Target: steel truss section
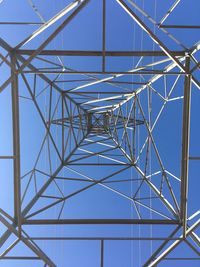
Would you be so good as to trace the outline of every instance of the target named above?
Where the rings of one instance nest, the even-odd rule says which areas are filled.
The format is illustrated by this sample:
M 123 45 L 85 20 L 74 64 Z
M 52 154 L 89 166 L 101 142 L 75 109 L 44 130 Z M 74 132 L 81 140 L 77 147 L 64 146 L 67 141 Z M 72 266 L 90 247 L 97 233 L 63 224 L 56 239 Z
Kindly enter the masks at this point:
M 42 22 L 28 22 L 20 21 L 0 22 L 0 26 L 9 25 L 18 27 L 35 25 L 39 27 L 16 46 L 10 45 L 0 37 L 0 68 L 10 73 L 2 82 L 0 88 L 1 97 L 10 90 L 12 117 L 12 151 L 10 155 L 0 155 L 0 161 L 11 161 L 13 170 L 12 178 L 13 188 L 13 212 L 9 212 L 0 205 L 0 223 L 4 228 L 0 240 L 0 260 L 42 262 L 43 266 L 59 266 L 55 259 L 40 245 L 42 240 L 46 244 L 51 241 L 98 241 L 100 249 L 99 254 L 100 261 L 99 266 L 107 266 L 105 260 L 105 251 L 109 246 L 109 241 L 124 241 L 139 242 L 146 241 L 159 243 L 151 253 L 140 262 L 140 266 L 146 267 L 161 266 L 163 261 L 176 262 L 183 260 L 195 261 L 200 259 L 200 238 L 197 233 L 200 226 L 199 211 L 189 215 L 188 186 L 191 179 L 189 169 L 190 160 L 199 160 L 200 156 L 190 155 L 190 130 L 192 88 L 200 90 L 200 82 L 197 75 L 200 68 L 198 57 L 200 47 L 199 42 L 187 49 L 167 29 L 199 29 L 199 25 L 164 24 L 181 3 L 180 0 L 174 1 L 160 21 L 156 21 L 133 0 L 112 0 L 117 8 L 143 33 L 150 39 L 155 49 L 107 50 L 107 21 L 109 1 L 102 0 L 101 35 L 102 50 L 70 50 L 66 47 L 49 48 L 52 41 L 58 41 L 58 36 L 94 1 L 84 0 L 74 0 L 46 22 L 38 12 L 32 1 L 28 1 Z M 68 203 L 75 199 L 84 200 L 81 196 L 91 191 L 91 203 L 97 189 L 101 190 L 118 199 L 125 201 L 131 206 L 131 214 L 130 218 L 112 216 L 108 218 L 101 213 L 98 218 L 94 213 L 84 219 L 81 214 L 73 218 L 67 213 Z M 178 135 L 181 145 L 176 151 L 182 155 L 174 164 L 176 171 L 169 169 L 160 147 L 160 141 L 166 134 L 156 129 L 166 108 L 174 102 L 182 103 L 181 112 L 177 106 L 177 114 L 182 114 L 180 126 L 182 133 Z M 50 235 L 45 232 L 41 236 L 42 227 L 66 226 L 71 227 L 103 226 L 106 230 L 107 225 L 130 227 L 162 227 L 167 229 L 160 236 L 160 231 L 143 236 L 87 236 Z M 84 69 L 68 67 L 66 59 L 75 58 L 80 60 L 101 59 L 102 63 L 99 69 L 85 67 Z M 131 69 L 112 69 L 108 67 L 108 60 L 118 58 L 135 59 Z M 40 146 L 34 137 L 27 137 L 25 131 L 29 126 L 23 121 L 25 109 L 20 113 L 21 101 L 26 103 L 28 122 L 31 128 L 35 123 L 38 127 L 35 133 L 40 141 Z M 196 256 L 185 258 L 179 255 L 168 257 L 171 252 L 176 255 L 176 249 L 182 244 Z M 21 255 L 11 253 L 20 244 L 33 253 L 22 255 L 26 249 L 21 249 Z M 171 48 L 168 41 L 161 39 L 160 32 L 175 43 L 180 49 Z M 37 48 L 28 47 L 34 40 L 39 40 Z M 39 39 L 45 32 L 50 32 L 45 39 Z M 180 167 L 181 175 L 175 174 Z M 33 107 L 36 115 L 31 116 Z M 41 232 L 35 236 L 40 226 Z M 29 158 L 32 163 L 26 163 Z

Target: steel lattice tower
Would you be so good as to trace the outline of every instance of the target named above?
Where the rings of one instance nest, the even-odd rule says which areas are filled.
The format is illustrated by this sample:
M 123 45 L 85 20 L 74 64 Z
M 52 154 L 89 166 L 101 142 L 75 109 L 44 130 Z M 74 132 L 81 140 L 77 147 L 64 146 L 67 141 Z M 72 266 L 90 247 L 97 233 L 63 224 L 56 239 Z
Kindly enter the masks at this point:
M 0 40 L 1 95 L 2 107 L 5 97 L 9 104 L 4 108 L 5 116 L 10 117 L 9 142 L 12 146 L 8 153 L 1 153 L 0 159 L 6 171 L 3 174 L 1 190 L 7 193 L 6 199 L 13 208 L 4 208 L 5 202 L 0 205 L 1 236 L 0 240 L 1 252 L 0 259 L 2 263 L 10 262 L 15 266 L 27 266 L 27 260 L 33 262 L 33 266 L 72 266 L 67 261 L 67 257 L 59 260 L 59 253 L 53 255 L 52 244 L 88 241 L 99 246 L 99 267 L 109 266 L 105 256 L 112 242 L 120 243 L 127 242 L 134 251 L 135 266 L 169 266 L 179 266 L 181 261 L 188 261 L 190 266 L 199 262 L 200 250 L 200 238 L 198 234 L 200 223 L 198 208 L 194 190 L 191 202 L 188 193 L 188 183 L 191 188 L 199 187 L 197 176 L 198 168 L 193 162 L 200 159 L 198 152 L 198 105 L 197 101 L 200 87 L 199 74 L 200 43 L 195 42 L 188 48 L 184 42 L 179 42 L 181 30 L 186 41 L 195 30 L 195 39 L 198 35 L 199 25 L 180 24 L 178 15 L 173 25 L 166 23 L 184 2 L 178 0 L 156 5 L 163 5 L 162 19 L 157 21 L 153 15 L 153 1 L 146 10 L 142 5 L 142 1 L 126 0 L 75 0 L 66 4 L 61 10 L 45 21 L 31 0 L 29 5 L 42 21 L 37 23 L 19 21 L 11 22 L 1 22 L 0 27 L 20 27 L 33 25 L 38 28 L 14 46 L 2 38 Z M 76 35 L 77 28 L 69 25 L 81 24 L 94 8 L 99 17 L 100 30 L 96 29 L 101 43 L 101 50 L 86 50 L 83 42 L 78 44 L 81 49 L 68 49 L 69 36 Z M 115 41 L 109 46 L 108 26 L 114 32 L 127 32 L 134 27 L 134 49 L 126 50 L 126 43 L 133 39 L 127 33 L 127 40 L 119 40 L 122 50 L 115 50 Z M 151 247 L 150 252 L 138 251 L 138 246 L 142 247 L 143 242 L 147 248 Z M 184 247 L 185 255 L 180 255 L 179 247 Z M 99 229 L 100 234 L 94 233 L 94 228 Z M 115 23 L 110 27 L 111 16 Z M 84 38 L 92 42 L 85 33 Z M 124 16 L 124 21 L 120 21 L 120 16 Z M 122 229 L 133 229 L 128 232 Z

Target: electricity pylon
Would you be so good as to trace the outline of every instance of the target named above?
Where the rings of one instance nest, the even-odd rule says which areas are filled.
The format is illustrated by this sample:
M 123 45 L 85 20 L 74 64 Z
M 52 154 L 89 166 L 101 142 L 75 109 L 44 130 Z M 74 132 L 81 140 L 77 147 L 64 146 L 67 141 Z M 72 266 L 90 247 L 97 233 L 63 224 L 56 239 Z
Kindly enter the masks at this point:
M 180 1 L 175 1 L 159 24 L 134 1 L 112 0 L 116 5 L 145 36 L 154 46 L 154 50 L 145 50 L 119 51 L 106 49 L 107 9 L 111 2 L 102 1 L 102 47 L 100 51 L 86 50 L 47 49 L 52 41 L 56 41 L 61 33 L 88 8 L 93 1 L 85 0 L 72 2 L 47 21 L 43 21 L 37 30 L 14 47 L 1 38 L 0 43 L 1 48 L 0 52 L 2 73 L 9 73 L 1 85 L 1 97 L 7 91 L 11 100 L 12 120 L 12 151 L 10 155 L 0 155 L 1 160 L 10 160 L 13 165 L 13 211 L 8 213 L 2 204 L 0 211 L 0 221 L 4 228 L 0 239 L 1 253 L 0 260 L 24 261 L 29 260 L 42 263 L 46 266 L 60 266 L 52 257 L 48 250 L 42 249 L 40 245 L 42 239 L 47 245 L 51 241 L 98 241 L 100 246 L 100 261 L 99 266 L 103 267 L 105 263 L 105 245 L 111 241 L 140 241 L 159 242 L 149 256 L 142 259 L 141 266 L 157 266 L 168 260 L 173 260 L 174 264 L 180 260 L 186 260 L 181 254 L 166 257 L 184 243 L 194 254 L 188 260 L 198 260 L 200 253 L 199 249 L 200 241 L 197 231 L 200 223 L 198 211 L 188 215 L 188 194 L 189 160 L 200 160 L 199 156 L 190 156 L 190 125 L 192 85 L 196 91 L 200 88 L 198 73 L 200 65 L 198 61 L 199 42 L 190 48 L 172 49 L 167 40 L 160 38 L 160 32 L 177 45 L 183 46 L 166 28 L 194 30 L 199 29 L 199 25 L 164 25 L 164 22 L 178 7 Z M 147 227 L 160 226 L 163 231 L 148 232 L 148 236 L 106 236 L 94 237 L 57 235 L 52 236 L 42 229 L 55 226 L 60 227 L 64 225 L 72 226 L 102 225 L 105 229 L 107 225 L 118 226 Z M 107 70 L 107 60 L 120 57 L 135 58 L 131 69 Z M 95 68 L 80 70 L 79 65 L 82 58 L 100 58 L 102 62 L 100 71 Z M 124 202 L 119 207 L 117 211 L 115 201 L 109 199 L 111 195 L 118 199 L 122 199 L 131 208 L 131 212 L 123 217 Z M 97 201 L 107 209 L 114 209 L 115 213 L 105 217 L 104 209 L 98 212 Z M 65 58 L 78 58 L 77 68 L 68 67 Z M 82 208 L 88 200 L 94 205 L 90 212 L 82 213 Z M 36 39 L 40 41 L 36 49 L 27 46 Z M 175 132 L 175 140 L 168 140 L 167 136 L 170 131 Z M 170 144 L 172 150 L 176 147 L 176 156 L 170 155 Z M 48 37 L 38 39 L 44 32 L 48 32 Z M 166 111 L 170 105 L 174 105 L 169 115 Z M 162 124 L 160 122 L 164 113 L 168 114 Z M 10 22 L 10 24 L 22 25 L 23 22 Z M 17 249 L 22 253 L 11 253 Z M 9 187 L 1 189 L 9 192 Z M 39 228 L 41 232 L 35 237 Z M 76 207 L 72 204 L 75 198 Z M 175 161 L 170 166 L 169 161 Z M 25 101 L 26 105 L 20 102 Z

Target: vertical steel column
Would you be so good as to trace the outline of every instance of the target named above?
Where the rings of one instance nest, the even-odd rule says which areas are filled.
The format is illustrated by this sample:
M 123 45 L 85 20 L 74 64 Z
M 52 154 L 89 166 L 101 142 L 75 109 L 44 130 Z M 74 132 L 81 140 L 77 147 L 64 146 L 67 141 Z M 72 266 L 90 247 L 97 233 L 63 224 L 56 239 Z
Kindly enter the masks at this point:
M 103 9 L 102 20 L 102 55 L 103 53 L 102 62 L 102 72 L 105 72 L 105 66 L 106 62 L 105 62 L 106 46 L 106 0 L 102 0 Z
M 64 161 L 65 149 L 65 135 L 64 120 L 64 113 L 65 115 L 64 108 L 64 97 L 65 97 L 63 93 L 62 94 L 62 161 Z
M 100 244 L 101 248 L 101 262 L 100 267 L 104 267 L 104 240 L 101 240 L 101 244 L 100 242 L 101 246 Z
M 183 227 L 183 235 L 184 239 L 186 237 L 187 219 L 187 209 L 188 187 L 188 174 L 189 152 L 189 147 L 190 125 L 190 114 L 191 92 L 191 75 L 189 74 L 185 76 L 184 91 L 183 115 L 182 138 L 182 153 L 181 174 L 181 199 L 180 216 L 182 221 Z M 185 67 L 187 71 L 188 74 L 190 70 L 190 60 L 189 56 L 186 56 L 186 60 Z
M 87 115 L 87 133 L 89 133 L 91 131 L 92 127 L 92 114 L 91 113 L 87 113 L 86 117 Z
M 104 113 L 103 116 L 103 125 L 105 130 L 108 130 L 109 126 L 109 115 L 106 113 Z
M 20 141 L 19 110 L 19 106 L 18 85 L 18 76 L 16 70 L 16 56 L 13 54 L 11 54 L 11 62 L 12 66 L 11 71 L 12 82 L 11 83 L 12 105 L 12 116 L 13 138 L 13 153 L 14 157 L 13 164 L 14 186 L 14 217 L 16 221 L 18 228 L 19 238 L 21 234 L 21 198 L 20 177 Z

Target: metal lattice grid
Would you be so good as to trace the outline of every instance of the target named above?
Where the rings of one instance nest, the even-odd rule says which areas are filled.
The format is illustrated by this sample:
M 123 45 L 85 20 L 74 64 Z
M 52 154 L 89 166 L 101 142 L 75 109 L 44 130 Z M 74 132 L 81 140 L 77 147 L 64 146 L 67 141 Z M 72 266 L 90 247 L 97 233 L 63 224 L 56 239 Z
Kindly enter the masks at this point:
M 90 254 L 83 266 L 170 266 L 181 266 L 178 264 L 199 264 L 199 207 L 196 194 L 198 183 L 197 177 L 198 168 L 199 152 L 197 144 L 198 137 L 199 59 L 199 45 L 198 41 L 199 25 L 182 25 L 180 13 L 185 12 L 186 4 L 179 0 L 168 3 L 157 3 L 159 14 L 155 15 L 155 5 L 146 4 L 142 1 L 123 0 L 99 1 L 77 0 L 52 7 L 53 13 L 46 21 L 40 11 L 48 7 L 44 4 L 27 1 L 24 7 L 28 17 L 31 9 L 34 16 L 39 18 L 40 22 L 23 22 L 18 15 L 15 21 L 0 22 L 4 35 L 6 27 L 13 27 L 12 33 L 20 31 L 25 24 L 29 29 L 11 38 L 10 42 L 5 40 L 10 39 L 9 35 L 0 39 L 1 94 L 2 108 L 1 113 L 5 114 L 1 156 L 3 197 L 0 211 L 1 231 L 1 261 L 6 265 L 14 262 L 14 266 L 27 266 L 27 260 L 35 266 L 78 266 L 73 261 L 73 253 L 80 256 L 83 249 L 87 256 L 87 248 L 95 249 L 94 257 Z M 66 248 L 72 248 L 75 241 L 75 252 L 66 256 Z M 129 259 L 122 254 L 130 249 Z M 193 190 L 188 196 L 188 182 Z M 172 18 L 173 24 L 164 24 Z M 7 8 L 5 1 L 1 8 Z

